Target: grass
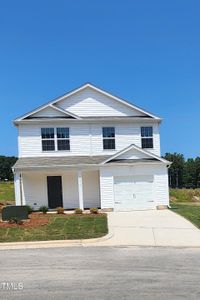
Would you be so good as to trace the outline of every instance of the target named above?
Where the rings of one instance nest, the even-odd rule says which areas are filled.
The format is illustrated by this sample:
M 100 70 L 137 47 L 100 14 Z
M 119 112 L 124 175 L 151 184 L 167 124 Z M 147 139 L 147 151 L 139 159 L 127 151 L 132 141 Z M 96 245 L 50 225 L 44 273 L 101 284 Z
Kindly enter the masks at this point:
M 6 203 L 13 204 L 14 204 L 15 199 L 14 194 L 14 183 L 12 182 L 1 182 L 0 180 L 0 202 L 6 204 Z
M 45 225 L 33 228 L 23 228 L 19 226 L 14 228 L 0 228 L 0 242 L 9 242 L 32 241 L 60 240 L 71 239 L 85 239 L 101 237 L 108 233 L 107 220 L 107 214 L 100 214 L 98 215 L 61 215 L 48 215 L 49 223 Z
M 183 202 L 181 203 L 188 202 L 194 202 L 197 200 L 194 198 L 199 197 L 200 199 L 200 189 L 170 189 L 170 197 L 173 202 L 179 202 L 177 203 Z M 200 204 L 200 201 L 199 202 Z
M 170 205 L 173 211 L 179 214 L 184 217 L 190 221 L 199 228 L 200 228 L 200 189 L 171 189 L 170 192 Z
M 195 205 L 191 204 L 185 204 L 171 203 L 172 210 L 177 213 L 184 217 L 190 221 L 199 228 L 200 228 L 200 206 Z

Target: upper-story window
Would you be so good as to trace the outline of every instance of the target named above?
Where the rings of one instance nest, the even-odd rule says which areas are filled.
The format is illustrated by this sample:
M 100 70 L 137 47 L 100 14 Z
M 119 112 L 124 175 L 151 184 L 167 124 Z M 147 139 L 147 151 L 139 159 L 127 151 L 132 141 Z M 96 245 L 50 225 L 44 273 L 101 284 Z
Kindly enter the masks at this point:
M 69 133 L 69 128 L 57 128 L 57 150 L 70 150 L 70 146 Z
M 141 127 L 141 138 L 142 148 L 153 148 L 153 127 Z
M 50 151 L 70 150 L 70 143 L 69 132 L 69 128 L 55 128 L 57 129 L 51 128 L 41 128 L 42 146 L 42 150 L 45 151 Z M 56 131 L 56 136 L 55 133 L 55 129 Z
M 115 149 L 115 128 L 113 127 L 104 127 L 102 128 L 103 140 L 103 149 Z
M 41 129 L 42 145 L 42 150 L 45 151 L 54 151 L 55 149 L 54 131 L 54 128 L 43 128 Z

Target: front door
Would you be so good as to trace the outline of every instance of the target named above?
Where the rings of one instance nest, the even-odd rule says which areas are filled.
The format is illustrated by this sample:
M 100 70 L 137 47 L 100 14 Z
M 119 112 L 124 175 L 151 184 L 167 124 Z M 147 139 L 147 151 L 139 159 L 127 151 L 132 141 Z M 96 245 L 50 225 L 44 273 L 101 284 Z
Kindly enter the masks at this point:
M 47 182 L 48 200 L 48 205 L 50 209 L 53 209 L 59 207 L 63 207 L 62 190 L 62 180 L 61 176 L 47 176 Z

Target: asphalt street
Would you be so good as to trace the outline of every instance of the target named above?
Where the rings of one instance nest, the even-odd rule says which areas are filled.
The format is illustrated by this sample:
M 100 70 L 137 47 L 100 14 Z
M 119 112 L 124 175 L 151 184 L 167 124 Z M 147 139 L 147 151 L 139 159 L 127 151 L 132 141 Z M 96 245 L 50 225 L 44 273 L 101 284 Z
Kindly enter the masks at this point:
M 141 300 L 148 299 L 152 300 L 181 299 L 200 299 L 200 249 L 195 248 L 187 249 L 182 248 L 126 247 L 68 247 L 64 248 L 42 249 L 10 250 L 0 251 L 0 265 L 1 269 L 0 284 L 0 299 L 4 300 L 17 299 L 37 299 L 41 300 L 62 299 L 132 299 Z

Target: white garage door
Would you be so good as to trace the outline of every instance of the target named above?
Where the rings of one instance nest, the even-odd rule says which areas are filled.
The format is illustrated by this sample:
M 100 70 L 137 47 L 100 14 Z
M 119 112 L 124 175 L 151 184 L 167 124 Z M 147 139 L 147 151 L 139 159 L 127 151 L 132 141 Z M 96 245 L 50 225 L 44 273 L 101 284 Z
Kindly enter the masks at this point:
M 155 206 L 153 198 L 153 176 L 121 176 L 119 177 L 115 177 L 114 180 L 115 207 L 115 211 L 120 211 L 141 210 L 154 209 Z

